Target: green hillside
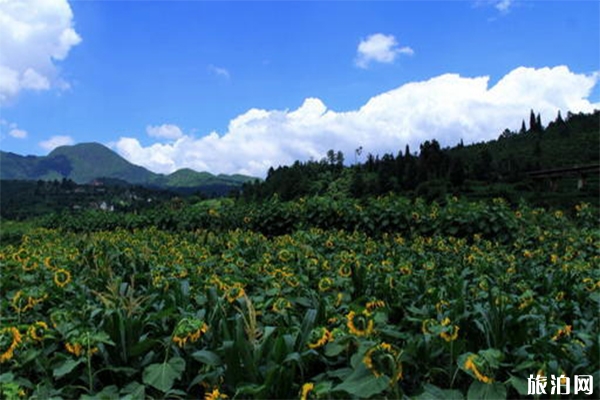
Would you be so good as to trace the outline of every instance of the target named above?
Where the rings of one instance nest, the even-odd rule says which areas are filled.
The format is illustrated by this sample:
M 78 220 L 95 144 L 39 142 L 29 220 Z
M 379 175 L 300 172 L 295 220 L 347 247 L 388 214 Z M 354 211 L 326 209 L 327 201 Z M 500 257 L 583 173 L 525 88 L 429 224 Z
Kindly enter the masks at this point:
M 224 194 L 232 188 L 236 188 L 255 178 L 239 175 L 220 175 L 216 176 L 207 172 L 198 172 L 187 168 L 175 172 L 169 175 L 157 174 L 129 162 L 108 148 L 98 143 L 83 143 L 71 146 L 62 146 L 55 149 L 47 156 L 23 156 L 12 153 L 0 152 L 0 180 L 55 180 L 68 179 L 80 184 L 85 184 L 98 179 L 108 179 L 124 181 L 128 183 L 161 188 L 198 189 L 209 188 L 209 191 L 220 194 Z
M 174 188 L 181 188 L 203 186 L 217 186 L 219 185 L 236 187 L 254 178 L 241 175 L 230 176 L 222 174 L 218 175 L 214 175 L 208 172 L 198 172 L 188 168 L 184 168 L 165 176 L 162 175 L 156 176 L 154 182 L 160 186 Z
M 130 183 L 143 183 L 149 181 L 155 174 L 142 167 L 132 164 L 121 157 L 106 147 L 96 143 L 84 143 L 71 146 L 62 146 L 55 149 L 47 156 L 46 160 L 50 163 L 49 167 L 55 167 L 57 161 L 61 162 L 64 159 L 68 160 L 70 168 L 69 174 L 66 177 L 78 183 L 85 183 L 101 177 L 122 179 Z

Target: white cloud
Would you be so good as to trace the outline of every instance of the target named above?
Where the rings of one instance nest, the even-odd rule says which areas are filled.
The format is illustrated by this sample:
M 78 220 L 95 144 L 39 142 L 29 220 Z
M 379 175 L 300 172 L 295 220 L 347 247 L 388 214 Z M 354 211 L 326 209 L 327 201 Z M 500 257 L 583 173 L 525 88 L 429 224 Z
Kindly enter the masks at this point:
M 45 141 L 39 142 L 39 146 L 48 151 L 51 151 L 57 147 L 66 145 L 70 145 L 74 144 L 74 140 L 69 136 L 65 136 L 57 135 L 59 136 L 54 136 L 49 139 Z
M 493 7 L 502 14 L 506 14 L 514 7 L 517 2 L 516 0 L 475 0 L 474 3 L 475 7 Z
M 467 143 L 495 139 L 506 128 L 518 131 L 522 119 L 528 118 L 530 109 L 540 113 L 543 121 L 547 122 L 556 117 L 557 111 L 590 112 L 600 107 L 600 103 L 590 103 L 588 97 L 599 79 L 599 74 L 586 75 L 573 73 L 565 66 L 537 69 L 520 67 L 510 72 L 493 86 L 489 88 L 489 77 L 464 77 L 454 74 L 445 74 L 425 81 L 409 83 L 373 97 L 359 109 L 345 112 L 338 112 L 328 109 L 322 101 L 316 98 L 307 98 L 300 107 L 292 111 L 252 109 L 230 121 L 227 131 L 221 135 L 215 132 L 203 137 L 184 135 L 169 144 L 156 143 L 144 148 L 136 138 L 122 137 L 114 146 L 117 151 L 132 162 L 158 172 L 169 173 L 184 167 L 216 173 L 242 173 L 263 177 L 269 167 L 288 164 L 296 160 L 321 159 L 329 149 L 342 150 L 350 160 L 355 150 L 362 145 L 365 154 L 396 153 L 408 144 L 414 152 L 424 140 L 437 139 L 443 147 L 455 145 L 462 139 Z
M 67 0 L 0 0 L 0 47 L 2 54 L 0 61 L 0 104 L 5 104 L 13 100 L 23 90 L 47 90 L 53 87 L 64 89 L 69 85 L 61 79 L 55 62 L 64 60 L 72 47 L 80 43 L 81 39 L 73 27 L 73 15 Z
M 355 60 L 356 65 L 361 68 L 368 68 L 371 62 L 388 63 L 393 63 L 396 58 L 399 54 L 409 55 L 413 55 L 414 51 L 409 47 L 399 47 L 396 38 L 392 35 L 385 35 L 380 33 L 376 33 L 368 37 L 360 42 L 357 49 L 357 56 Z
M 172 140 L 177 139 L 183 136 L 183 133 L 179 127 L 175 125 L 169 124 L 164 124 L 159 126 L 147 126 L 146 129 L 147 134 L 152 137 L 168 139 Z
M 21 129 L 15 128 L 14 128 L 9 131 L 9 135 L 13 137 L 18 139 L 22 139 L 26 138 L 28 134 L 27 131 Z
M 228 70 L 222 67 L 218 67 L 211 64 L 207 67 L 209 72 L 210 72 L 218 76 L 228 79 L 230 78 L 230 74 Z
M 19 129 L 17 124 L 13 122 L 10 122 L 4 119 L 0 119 L 0 132 L 7 130 L 9 135 L 14 138 L 19 139 L 24 139 L 28 137 L 28 132 L 22 129 Z M 4 138 L 4 135 L 0 135 L 0 137 Z
M 495 2 L 495 8 L 499 11 L 504 13 L 508 12 L 514 1 L 512 0 L 500 0 Z

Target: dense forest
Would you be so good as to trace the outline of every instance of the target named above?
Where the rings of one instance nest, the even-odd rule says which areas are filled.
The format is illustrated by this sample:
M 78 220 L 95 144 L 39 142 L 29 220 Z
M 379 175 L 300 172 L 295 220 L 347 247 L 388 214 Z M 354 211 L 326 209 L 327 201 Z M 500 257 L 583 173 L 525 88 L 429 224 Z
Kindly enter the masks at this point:
M 519 133 L 507 130 L 501 133 L 497 140 L 465 146 L 461 143 L 451 148 L 442 148 L 436 139 L 421 144 L 418 152 L 412 152 L 408 146 L 396 154 L 373 155 L 368 153 L 365 161 L 346 167 L 344 154 L 330 149 L 326 158 L 319 161 L 296 162 L 292 165 L 269 169 L 266 180 L 244 184 L 242 197 L 248 200 L 262 200 L 277 194 L 283 201 L 301 197 L 326 194 L 359 198 L 397 192 L 412 197 L 423 197 L 430 200 L 441 199 L 448 194 L 463 195 L 474 198 L 500 196 L 516 201 L 521 198 L 543 205 L 559 205 L 570 200 L 597 202 L 598 193 L 598 174 L 587 177 L 586 185 L 578 191 L 576 178 L 565 178 L 551 190 L 543 180 L 533 180 L 528 174 L 534 171 L 577 166 L 598 164 L 600 143 L 600 110 L 590 114 L 568 114 L 564 120 L 559 111 L 557 118 L 544 128 L 540 116 L 531 110 L 528 129 L 524 120 Z M 357 148 L 355 156 L 360 158 L 363 149 Z

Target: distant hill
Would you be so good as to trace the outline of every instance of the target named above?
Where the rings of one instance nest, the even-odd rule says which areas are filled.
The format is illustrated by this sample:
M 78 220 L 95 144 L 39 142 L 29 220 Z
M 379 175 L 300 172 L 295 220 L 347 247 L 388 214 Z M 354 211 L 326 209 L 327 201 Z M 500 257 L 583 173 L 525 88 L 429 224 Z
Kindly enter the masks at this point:
M 198 172 L 188 168 L 179 170 L 169 175 L 157 174 L 129 162 L 108 148 L 98 143 L 83 143 L 71 146 L 62 146 L 55 149 L 46 156 L 24 156 L 8 152 L 0 151 L 0 180 L 40 180 L 69 179 L 79 184 L 86 184 L 98 179 L 106 181 L 114 180 L 123 181 L 133 184 L 159 188 L 178 189 L 209 189 L 220 194 L 226 192 L 230 189 L 240 187 L 243 183 L 257 179 L 252 177 L 237 174 L 232 176 L 220 174 L 216 175 L 206 172 Z

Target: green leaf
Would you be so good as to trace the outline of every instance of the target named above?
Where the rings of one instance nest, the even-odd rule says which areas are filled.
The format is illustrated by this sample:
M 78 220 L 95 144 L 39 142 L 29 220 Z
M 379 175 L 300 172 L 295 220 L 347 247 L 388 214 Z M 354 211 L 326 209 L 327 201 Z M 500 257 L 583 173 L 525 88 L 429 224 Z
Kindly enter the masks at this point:
M 495 382 L 490 384 L 486 384 L 478 381 L 474 381 L 469 388 L 467 395 L 467 400 L 497 400 L 506 399 L 507 393 L 504 384 L 499 382 Z
M 463 394 L 460 391 L 456 390 L 442 389 L 434 385 L 430 384 L 426 384 L 424 387 L 424 392 L 417 396 L 414 400 L 436 400 L 440 399 L 457 400 L 463 400 L 464 398 Z
M 219 356 L 215 353 L 210 351 L 204 350 L 199 351 L 195 352 L 191 355 L 194 359 L 203 363 L 210 366 L 219 366 L 223 364 Z
M 121 390 L 121 395 L 126 395 L 122 400 L 129 398 L 132 400 L 146 398 L 145 391 L 145 386 L 135 381 L 130 383 Z
M 341 380 L 343 380 L 352 374 L 352 372 L 353 372 L 351 368 L 341 368 L 339 369 L 327 372 L 327 376 L 331 377 L 332 378 L 337 378 Z
M 344 391 L 353 396 L 356 396 L 360 398 L 367 398 L 381 393 L 389 387 L 389 378 L 384 376 L 376 377 L 365 367 L 361 364 L 351 375 L 346 378 L 344 382 L 333 388 L 334 391 Z
M 478 355 L 482 357 L 487 362 L 490 367 L 495 368 L 493 369 L 498 368 L 503 358 L 503 355 L 499 350 L 491 348 L 490 349 L 482 350 L 478 352 Z
M 403 333 L 396 329 L 382 329 L 378 331 L 381 332 L 379 333 L 390 338 L 397 339 L 404 339 L 407 335 Z
M 133 345 L 129 348 L 129 353 L 131 357 L 137 357 L 143 354 L 147 354 L 148 350 L 157 345 L 155 344 L 159 341 L 151 339 L 145 339 L 147 340 L 142 340 Z
M 172 387 L 175 380 L 180 378 L 185 368 L 185 360 L 180 357 L 173 357 L 168 362 L 150 365 L 144 370 L 143 377 L 143 382 L 163 392 L 169 391 Z
M 332 386 L 332 382 L 328 381 L 323 381 L 315 385 L 314 390 L 315 394 L 318 395 L 328 395 L 331 391 Z
M 285 358 L 283 362 L 284 364 L 289 362 L 294 361 L 299 365 L 301 365 L 302 361 L 302 359 L 301 355 L 297 352 L 292 352 L 294 353 L 289 353 Z
M 328 357 L 333 357 L 337 356 L 343 352 L 346 348 L 347 346 L 341 344 L 337 342 L 329 342 L 325 347 L 325 355 Z
M 82 395 L 80 399 L 83 400 L 116 400 L 120 399 L 117 386 L 112 385 L 105 387 L 102 391 L 92 395 Z
M 14 379 L 14 374 L 10 372 L 7 372 L 0 375 L 0 383 L 8 383 L 13 381 Z
M 56 378 L 60 378 L 74 370 L 77 366 L 83 362 L 83 360 L 79 359 L 80 360 L 67 359 L 66 361 L 61 364 L 53 370 L 53 376 Z
M 512 371 L 515 372 L 526 370 L 524 371 L 530 371 L 534 369 L 539 363 L 533 360 L 527 360 L 515 366 Z
M 511 376 L 508 381 L 512 386 L 520 395 L 524 396 L 529 395 L 528 390 L 528 384 L 526 380 L 515 376 Z

